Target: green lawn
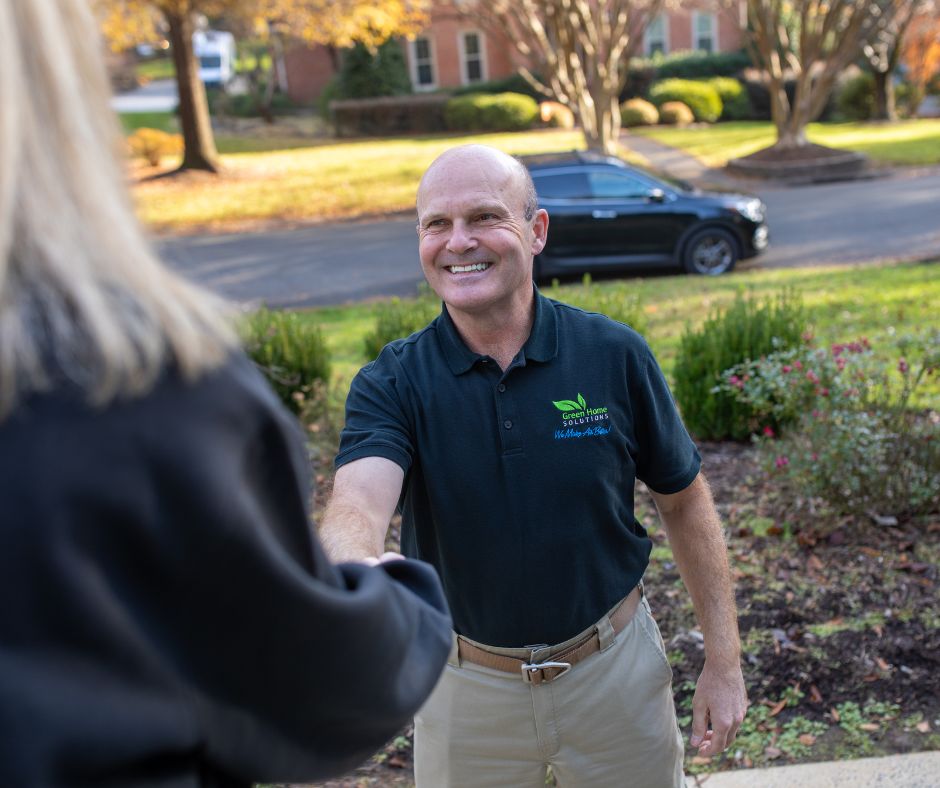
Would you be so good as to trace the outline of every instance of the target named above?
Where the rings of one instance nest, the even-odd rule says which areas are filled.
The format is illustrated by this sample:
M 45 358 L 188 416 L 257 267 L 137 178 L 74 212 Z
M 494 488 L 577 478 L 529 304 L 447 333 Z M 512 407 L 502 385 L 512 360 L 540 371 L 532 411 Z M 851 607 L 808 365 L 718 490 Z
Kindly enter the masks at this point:
M 177 116 L 171 112 L 135 112 L 133 113 L 122 113 L 118 116 L 125 132 L 129 134 L 140 128 L 152 128 L 175 133 L 179 131 Z
M 940 163 L 940 119 L 921 119 L 891 123 L 866 123 L 810 124 L 806 133 L 811 142 L 831 147 L 854 150 L 866 154 L 879 163 L 902 165 L 920 165 Z M 646 136 L 694 155 L 710 166 L 723 166 L 729 159 L 744 156 L 773 144 L 775 137 L 774 127 L 769 122 L 744 121 L 686 128 L 664 127 L 633 129 L 630 133 Z
M 470 142 L 482 142 L 515 154 L 533 153 L 584 147 L 580 131 L 540 130 L 531 132 L 476 135 L 445 135 L 345 141 L 307 139 L 305 147 L 222 154 L 225 173 L 218 178 L 182 177 L 138 183 L 134 190 L 142 220 L 156 230 L 237 229 L 273 224 L 351 218 L 359 215 L 392 213 L 412 209 L 419 177 L 434 158 L 449 147 Z M 246 150 L 240 139 L 220 139 L 221 150 Z M 284 142 L 256 141 L 259 148 Z M 289 144 L 300 145 L 302 140 L 293 137 Z
M 912 331 L 936 325 L 936 304 L 940 303 L 940 260 L 933 263 L 745 271 L 722 277 L 669 276 L 608 281 L 598 285 L 606 289 L 620 289 L 639 294 L 648 318 L 647 337 L 666 372 L 670 376 L 683 327 L 699 325 L 711 309 L 729 303 L 739 291 L 767 297 L 789 287 L 800 293 L 809 312 L 818 343 L 824 345 L 866 336 L 877 349 L 885 349 L 890 339 Z M 364 335 L 373 328 L 375 306 L 369 303 L 304 311 L 304 317 L 321 325 L 332 356 L 339 385 L 344 385 L 365 361 L 362 348 Z M 565 290 L 579 285 L 565 285 L 548 295 L 564 300 Z

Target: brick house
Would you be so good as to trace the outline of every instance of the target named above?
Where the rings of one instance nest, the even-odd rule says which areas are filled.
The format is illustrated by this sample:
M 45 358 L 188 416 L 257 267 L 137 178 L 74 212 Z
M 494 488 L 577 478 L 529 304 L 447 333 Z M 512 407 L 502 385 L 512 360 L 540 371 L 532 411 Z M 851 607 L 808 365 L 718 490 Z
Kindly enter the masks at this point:
M 460 14 L 448 3 L 435 1 L 432 5 L 428 29 L 412 40 L 403 41 L 413 89 L 417 92 L 454 88 L 511 76 L 523 60 L 506 36 L 486 25 L 485 11 L 478 21 Z M 708 52 L 737 51 L 743 46 L 743 29 L 746 23 L 746 0 L 738 0 L 732 5 L 710 3 L 703 0 L 699 3 L 689 2 L 681 9 L 664 12 L 647 28 L 640 52 L 645 56 L 691 50 Z M 318 96 L 334 73 L 333 63 L 324 47 L 295 46 L 289 50 L 286 59 L 289 95 L 297 102 L 310 102 Z

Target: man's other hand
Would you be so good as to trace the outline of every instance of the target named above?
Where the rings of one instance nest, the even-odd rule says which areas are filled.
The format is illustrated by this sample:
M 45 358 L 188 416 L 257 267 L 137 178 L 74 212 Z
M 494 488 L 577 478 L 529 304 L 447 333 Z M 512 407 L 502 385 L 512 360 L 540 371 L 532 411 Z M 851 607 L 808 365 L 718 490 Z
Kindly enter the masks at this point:
M 690 743 L 699 750 L 699 755 L 707 757 L 718 755 L 732 744 L 746 713 L 748 702 L 740 665 L 736 663 L 722 667 L 707 660 L 697 683 L 692 703 L 693 717 Z

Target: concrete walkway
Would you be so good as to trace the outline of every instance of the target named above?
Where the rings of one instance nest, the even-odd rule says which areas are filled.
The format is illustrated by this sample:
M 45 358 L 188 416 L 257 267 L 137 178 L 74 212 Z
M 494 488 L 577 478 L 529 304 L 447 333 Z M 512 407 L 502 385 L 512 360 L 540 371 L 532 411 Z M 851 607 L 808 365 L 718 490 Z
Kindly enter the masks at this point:
M 835 762 L 812 763 L 761 769 L 745 769 L 687 778 L 687 788 L 940 788 L 940 752 L 935 751 Z
M 672 177 L 686 181 L 702 189 L 715 188 L 723 190 L 753 190 L 754 184 L 750 184 L 742 179 L 737 179 L 720 170 L 709 168 L 696 158 L 680 150 L 663 144 L 647 137 L 625 133 L 620 136 L 621 144 L 645 158 L 651 168 Z

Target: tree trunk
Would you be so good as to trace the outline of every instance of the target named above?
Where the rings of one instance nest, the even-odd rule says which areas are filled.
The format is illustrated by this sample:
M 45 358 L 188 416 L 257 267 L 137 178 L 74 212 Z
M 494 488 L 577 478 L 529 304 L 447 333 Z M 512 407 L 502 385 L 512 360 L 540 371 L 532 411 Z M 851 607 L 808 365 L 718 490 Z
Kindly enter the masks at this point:
M 192 15 L 185 13 L 165 12 L 179 95 L 179 113 L 184 145 L 184 154 L 180 170 L 194 169 L 218 173 L 220 165 L 212 131 L 204 86 L 199 78 L 192 40 L 194 29 Z
M 891 72 L 873 69 L 875 106 L 874 108 L 873 119 L 879 120 L 896 121 L 897 117 L 894 83 Z

